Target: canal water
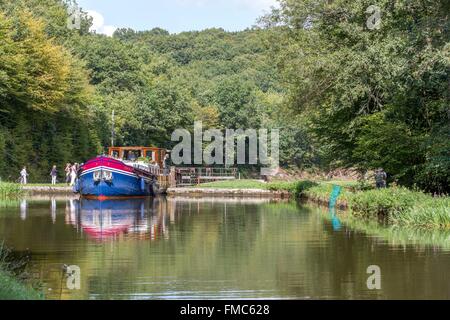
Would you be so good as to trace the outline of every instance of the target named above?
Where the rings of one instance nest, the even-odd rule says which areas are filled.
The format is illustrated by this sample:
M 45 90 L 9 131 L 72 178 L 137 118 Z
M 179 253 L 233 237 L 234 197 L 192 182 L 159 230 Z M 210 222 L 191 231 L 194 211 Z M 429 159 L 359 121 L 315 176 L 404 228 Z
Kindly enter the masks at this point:
M 385 235 L 369 229 L 365 230 L 341 220 L 339 215 L 318 207 L 265 199 L 201 198 L 166 198 L 102 202 L 64 198 L 34 198 L 4 205 L 0 206 L 0 238 L 17 252 L 31 252 L 30 273 L 42 283 L 47 299 L 327 299 L 450 299 L 450 234 L 431 235 L 423 242 L 414 241 L 418 234 L 395 235 L 396 230 L 384 230 Z M 79 267 L 79 283 L 67 279 L 62 265 Z M 70 284 L 75 287 L 79 284 L 79 289 L 69 290 Z

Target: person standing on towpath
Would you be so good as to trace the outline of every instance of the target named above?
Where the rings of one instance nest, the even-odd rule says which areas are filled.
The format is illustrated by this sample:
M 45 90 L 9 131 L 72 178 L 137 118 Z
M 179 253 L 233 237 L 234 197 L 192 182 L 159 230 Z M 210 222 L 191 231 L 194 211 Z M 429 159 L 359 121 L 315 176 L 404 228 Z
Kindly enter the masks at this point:
M 164 176 L 168 176 L 170 173 L 170 168 L 171 162 L 170 157 L 167 153 L 163 161 L 163 174 Z
M 52 185 L 56 185 L 57 173 L 56 165 L 54 165 L 50 173 L 51 179 L 51 183 Z
M 387 173 L 381 168 L 377 170 L 375 174 L 376 188 L 379 189 L 386 188 L 387 186 Z
M 71 163 L 67 163 L 65 169 L 66 181 L 67 185 L 70 185 L 71 179 L 71 167 L 72 167 Z
M 23 167 L 23 168 L 20 173 L 20 178 L 21 176 L 20 180 L 21 184 L 27 185 L 25 184 L 27 184 L 27 180 L 28 174 L 26 168 L 27 167 Z
M 71 168 L 71 173 L 70 178 L 71 176 L 70 186 L 74 186 L 76 181 L 78 170 L 79 168 L 77 163 L 75 163 Z

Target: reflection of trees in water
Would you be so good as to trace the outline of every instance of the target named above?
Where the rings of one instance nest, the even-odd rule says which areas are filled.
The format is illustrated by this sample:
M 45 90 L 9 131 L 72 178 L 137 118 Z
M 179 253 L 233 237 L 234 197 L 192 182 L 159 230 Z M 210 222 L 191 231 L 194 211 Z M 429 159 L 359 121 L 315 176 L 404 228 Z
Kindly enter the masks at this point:
M 125 285 L 124 292 L 134 292 L 145 291 L 162 296 L 171 291 L 209 291 L 213 294 L 222 288 L 230 289 L 244 287 L 250 291 L 255 287 L 254 278 L 267 261 L 263 259 L 252 262 L 253 250 L 270 222 L 264 227 L 264 217 L 259 216 L 264 207 L 253 203 L 248 205 L 232 203 L 204 203 L 200 200 L 196 201 L 180 201 L 176 199 L 161 199 L 158 209 L 170 208 L 176 223 L 169 226 L 171 236 L 169 240 L 150 243 L 142 242 L 118 241 L 113 248 L 102 250 L 100 258 L 87 259 L 98 265 L 94 269 L 105 270 L 100 274 L 94 272 L 89 278 L 90 291 L 103 292 L 102 297 L 110 297 L 117 292 L 117 284 Z M 111 263 L 113 261 L 135 261 L 131 264 Z M 276 207 L 272 206 L 267 209 L 275 212 Z M 272 279 L 272 274 L 263 276 Z M 266 283 L 262 286 L 267 289 Z
M 320 224 L 323 231 L 316 233 L 327 239 L 327 243 L 318 244 L 313 241 L 301 246 L 304 250 L 301 255 L 292 255 L 291 262 L 296 258 L 296 263 L 280 263 L 278 288 L 285 289 L 290 295 L 298 297 L 325 298 L 339 297 L 343 299 L 374 298 L 394 299 L 437 298 L 449 297 L 450 279 L 446 273 L 450 265 L 450 256 L 444 254 L 435 248 L 422 245 L 399 246 L 398 238 L 388 242 L 387 239 L 371 237 L 351 225 L 346 224 L 346 219 L 342 220 L 342 228 L 336 232 L 333 226 L 332 217 L 321 208 L 316 208 L 310 217 L 318 217 L 324 221 Z M 382 274 L 382 290 L 369 291 L 366 283 L 369 276 L 366 269 L 372 265 L 380 266 Z M 300 227 L 299 232 L 309 232 Z
M 333 235 L 333 240 L 328 247 L 322 249 L 336 268 L 336 272 L 332 273 L 333 279 L 332 294 L 346 298 L 359 298 L 362 294 L 368 298 L 381 297 L 387 299 L 435 299 L 450 298 L 450 277 L 448 277 L 448 270 L 450 266 L 450 256 L 442 250 L 447 247 L 443 245 L 442 237 L 450 239 L 441 232 L 429 232 L 384 226 L 375 221 L 356 219 L 348 214 L 341 213 L 341 221 L 344 225 L 342 232 L 334 232 L 329 218 L 320 208 L 316 208 L 316 214 L 321 216 L 325 220 L 324 229 L 326 233 Z M 368 291 L 366 281 L 369 276 L 366 272 L 370 265 L 379 265 L 382 273 L 382 291 Z M 317 265 L 325 265 L 325 260 L 318 259 L 319 255 L 312 253 L 310 255 L 315 258 Z
M 407 246 L 392 246 L 398 239 L 389 239 L 390 245 L 379 239 L 369 238 L 343 219 L 341 229 L 335 230 L 329 216 L 323 209 L 300 208 L 294 203 L 233 199 L 201 199 L 159 198 L 143 200 L 126 205 L 102 206 L 71 200 L 56 203 L 56 209 L 50 201 L 27 204 L 25 219 L 7 219 L 5 225 L 0 225 L 1 232 L 14 243 L 15 248 L 30 248 L 47 284 L 54 289 L 49 296 L 54 298 L 84 298 L 88 297 L 109 298 L 129 298 L 138 293 L 153 297 L 165 297 L 177 295 L 205 295 L 209 297 L 230 297 L 239 290 L 239 297 L 313 297 L 369 298 L 384 297 L 446 297 L 449 285 L 447 274 L 450 258 L 440 251 L 417 245 L 414 249 Z M 79 265 L 82 273 L 82 291 L 57 290 L 62 287 L 60 267 L 63 263 Z M 83 227 L 89 225 L 108 227 L 116 224 L 127 225 L 126 229 L 99 240 L 85 235 Z M 373 264 L 380 265 L 382 272 L 382 292 L 369 292 L 366 287 L 367 267 Z M 14 211 L 17 217 L 20 210 L 16 207 Z
M 156 211 L 160 212 L 170 207 L 175 224 L 170 224 L 171 241 L 153 243 L 151 247 L 120 242 L 115 255 L 105 255 L 102 259 L 96 260 L 102 270 L 108 270 L 107 276 L 103 273 L 90 277 L 90 286 L 93 291 L 106 293 L 101 297 L 112 297 L 119 292 L 149 292 L 163 297 L 170 291 L 179 291 L 180 287 L 188 292 L 204 292 L 210 295 L 239 290 L 243 295 L 247 289 L 249 297 L 270 296 L 327 298 L 378 298 L 415 297 L 422 294 L 426 297 L 445 297 L 448 293 L 449 282 L 446 273 L 449 266 L 449 258 L 436 259 L 432 249 L 424 249 L 422 245 L 412 250 L 400 247 L 394 248 L 379 239 L 370 238 L 343 225 L 341 229 L 335 230 L 329 216 L 320 208 L 310 214 L 306 208 L 299 210 L 295 204 L 275 203 L 216 202 L 193 199 L 186 201 L 174 199 L 161 199 Z M 382 291 L 369 291 L 366 286 L 368 265 L 380 265 L 382 272 Z M 134 265 L 118 264 L 109 265 L 103 262 L 111 259 L 139 261 Z M 437 279 L 431 282 L 428 277 L 414 278 L 425 273 Z M 136 280 L 138 274 L 144 275 L 142 279 Z M 119 290 L 118 283 L 123 286 Z

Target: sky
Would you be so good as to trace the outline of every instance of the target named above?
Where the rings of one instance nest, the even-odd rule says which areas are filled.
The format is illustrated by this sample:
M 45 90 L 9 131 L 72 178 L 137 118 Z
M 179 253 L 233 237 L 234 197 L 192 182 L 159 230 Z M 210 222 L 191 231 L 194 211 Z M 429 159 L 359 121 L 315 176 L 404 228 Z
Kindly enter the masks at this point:
M 92 30 L 110 36 L 116 28 L 128 27 L 137 30 L 149 30 L 156 27 L 165 29 L 172 33 L 178 33 L 184 31 L 202 30 L 215 27 L 224 29 L 228 31 L 239 31 L 253 26 L 259 17 L 270 11 L 271 6 L 277 6 L 277 0 L 78 0 L 80 7 L 94 18 Z

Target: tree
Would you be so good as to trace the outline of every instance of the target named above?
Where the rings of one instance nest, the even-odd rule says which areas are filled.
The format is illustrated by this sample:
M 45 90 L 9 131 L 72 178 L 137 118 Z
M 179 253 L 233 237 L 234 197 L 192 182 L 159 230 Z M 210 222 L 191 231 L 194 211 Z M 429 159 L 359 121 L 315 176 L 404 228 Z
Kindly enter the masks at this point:
M 220 114 L 220 123 L 226 128 L 232 129 L 259 128 L 259 122 L 258 115 L 255 103 L 255 96 L 254 92 L 255 88 L 251 83 L 243 81 L 235 75 L 234 77 L 227 78 L 218 83 L 215 92 L 215 102 L 218 106 Z
M 430 159 L 441 152 L 430 152 L 430 140 L 441 138 L 438 128 L 450 126 L 448 107 L 448 81 L 449 61 L 447 15 L 449 7 L 448 2 L 439 0 L 431 1 L 418 0 L 403 2 L 382 1 L 377 3 L 382 13 L 381 29 L 370 30 L 366 25 L 369 15 L 365 12 L 371 3 L 361 0 L 349 2 L 342 0 L 331 2 L 280 0 L 281 7 L 264 20 L 272 35 L 273 53 L 289 92 L 289 106 L 306 117 L 318 147 L 326 160 L 325 166 L 338 167 L 356 167 L 362 170 L 373 169 L 382 164 L 389 167 L 393 178 L 405 185 L 417 184 L 428 190 L 448 190 L 447 177 L 441 170 L 427 170 Z M 433 174 L 433 184 L 426 184 L 423 170 Z
M 98 152 L 97 133 L 92 128 L 89 105 L 93 102 L 93 89 L 88 82 L 88 75 L 82 62 L 71 54 L 69 50 L 48 37 L 45 21 L 36 18 L 28 10 L 0 12 L 0 34 L 2 58 L 0 62 L 0 121 L 1 143 L 0 161 L 9 165 L 0 167 L 0 176 L 14 180 L 21 167 L 28 165 L 32 181 L 48 177 L 49 166 L 52 162 L 62 167 L 66 161 L 82 161 Z

